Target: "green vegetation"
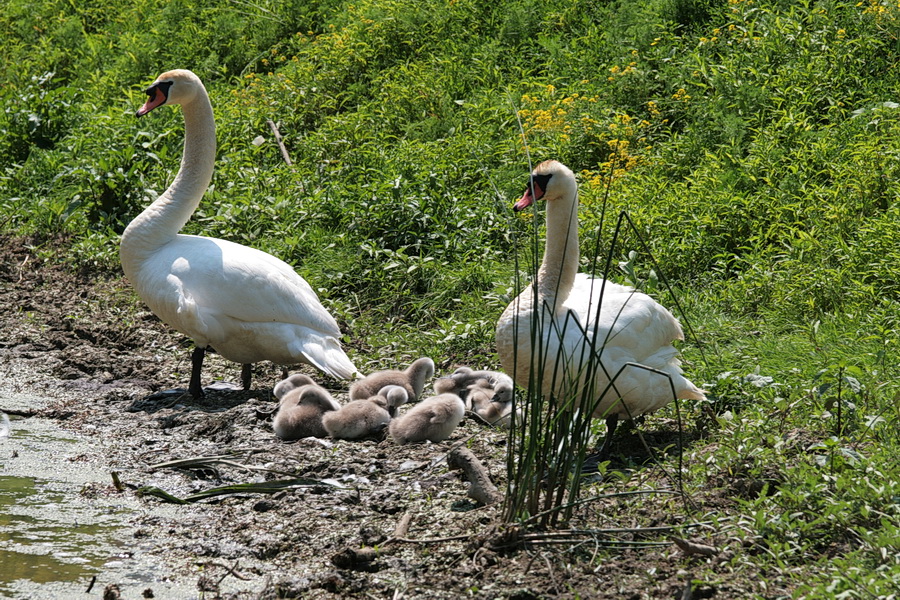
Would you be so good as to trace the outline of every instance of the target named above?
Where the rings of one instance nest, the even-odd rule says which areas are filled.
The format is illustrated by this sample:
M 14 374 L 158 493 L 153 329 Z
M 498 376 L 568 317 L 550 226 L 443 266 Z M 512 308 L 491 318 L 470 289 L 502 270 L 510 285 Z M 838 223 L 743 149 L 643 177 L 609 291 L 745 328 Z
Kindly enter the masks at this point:
M 67 241 L 45 247 L 72 266 L 117 270 L 117 237 L 131 218 L 164 189 L 178 168 L 182 139 L 181 112 L 161 109 L 141 120 L 134 118 L 144 87 L 165 69 L 190 67 L 207 83 L 217 116 L 219 151 L 213 187 L 185 232 L 228 238 L 266 250 L 297 266 L 348 333 L 347 348 L 361 370 L 399 364 L 427 352 L 444 369 L 457 362 L 493 366 L 493 324 L 516 290 L 516 264 L 529 265 L 535 252 L 528 240 L 541 218 L 512 214 L 509 205 L 526 183 L 530 160 L 561 159 L 581 177 L 583 249 L 606 256 L 619 210 L 626 210 L 641 234 L 623 232 L 612 251 L 619 279 L 648 287 L 652 268 L 672 285 L 693 334 L 683 346 L 689 378 L 710 390 L 708 406 L 681 406 L 687 432 L 698 434 L 684 451 L 684 486 L 697 500 L 699 515 L 746 549 L 732 558 L 732 568 L 756 570 L 799 597 L 870 598 L 895 594 L 900 585 L 900 416 L 897 376 L 900 275 L 900 95 L 900 5 L 893 0 L 794 2 L 778 0 L 528 0 L 420 2 L 396 0 L 121 1 L 9 0 L 0 13 L 0 213 L 2 230 Z M 294 165 L 285 165 L 266 120 L 276 121 Z M 703 499 L 710 488 L 734 490 L 726 505 L 705 505 Z M 653 288 L 663 304 L 675 304 L 666 287 Z

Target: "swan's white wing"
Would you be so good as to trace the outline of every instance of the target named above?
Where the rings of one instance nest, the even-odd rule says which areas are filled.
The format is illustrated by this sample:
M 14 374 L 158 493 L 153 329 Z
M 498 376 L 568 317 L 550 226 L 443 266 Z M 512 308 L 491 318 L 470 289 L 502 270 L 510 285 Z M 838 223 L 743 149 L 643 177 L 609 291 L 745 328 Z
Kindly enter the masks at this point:
M 618 412 L 625 416 L 641 414 L 660 407 L 677 397 L 702 397 L 702 392 L 682 376 L 678 354 L 673 342 L 684 338 L 681 327 L 671 312 L 647 295 L 623 286 L 605 284 L 600 313 L 595 309 L 601 297 L 598 282 L 581 273 L 576 279 L 576 284 L 564 306 L 577 310 L 588 340 L 597 335 L 595 347 L 599 353 L 601 366 L 595 375 L 595 392 L 599 395 L 609 384 L 611 377 L 614 385 L 599 404 L 596 413 Z M 574 352 L 583 342 L 573 330 L 563 342 L 568 352 Z M 620 397 L 625 401 L 624 406 L 616 400 Z
M 680 325 L 671 312 L 647 295 L 628 287 L 609 282 L 580 273 L 576 278 L 572 291 L 563 304 L 564 308 L 577 314 L 580 322 L 584 324 L 589 336 L 596 330 L 599 344 L 628 348 L 635 360 L 639 363 L 662 347 L 671 345 L 672 341 L 684 339 Z
M 222 240 L 193 236 L 178 236 L 174 241 L 164 246 L 143 264 L 133 283 L 143 299 L 161 319 L 202 346 L 209 345 L 227 359 L 246 364 L 266 360 L 282 364 L 306 362 L 335 377 L 352 378 L 357 371 L 340 346 L 340 330 L 334 318 L 327 312 L 310 286 L 285 263 L 261 251 Z
M 275 322 L 297 324 L 329 335 L 340 336 L 340 331 L 335 320 L 324 308 L 312 288 L 284 262 L 264 252 L 223 240 L 190 236 L 179 236 L 178 241 L 168 245 L 162 251 L 168 259 L 172 274 L 180 280 L 184 296 L 191 298 L 194 303 L 203 309 L 245 322 L 271 323 Z
M 691 397 L 700 391 L 682 377 L 673 341 L 682 337 L 680 325 L 671 313 L 648 296 L 624 286 L 578 274 L 572 292 L 552 317 L 548 308 L 542 315 L 542 348 L 536 352 L 531 346 L 532 308 L 530 297 L 521 301 L 517 336 L 516 381 L 527 387 L 529 374 L 539 379 L 543 393 L 579 399 L 592 384 L 592 398 L 601 398 L 596 407 L 595 416 L 602 416 L 616 412 L 625 415 L 635 415 L 655 409 L 673 399 L 672 386 L 679 397 Z M 512 311 L 508 310 L 498 324 L 498 349 L 506 369 L 512 371 L 511 358 L 513 333 L 516 329 Z M 531 364 L 531 356 L 542 356 L 543 365 L 535 371 Z M 667 373 L 662 374 L 631 365 L 639 364 Z M 626 401 L 627 411 L 619 401 L 620 396 Z M 613 378 L 615 387 L 608 386 Z

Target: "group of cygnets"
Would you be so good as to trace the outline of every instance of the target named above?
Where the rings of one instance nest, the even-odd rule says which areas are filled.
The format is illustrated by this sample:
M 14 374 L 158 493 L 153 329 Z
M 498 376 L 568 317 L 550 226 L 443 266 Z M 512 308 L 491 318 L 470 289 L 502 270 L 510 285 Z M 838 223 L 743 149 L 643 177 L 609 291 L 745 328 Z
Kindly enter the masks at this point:
M 284 441 L 312 437 L 352 440 L 382 437 L 386 430 L 394 442 L 400 444 L 427 441 L 437 442 L 447 439 L 464 418 L 466 411 L 470 411 L 487 424 L 507 427 L 512 416 L 513 380 L 507 375 L 500 372 L 459 367 L 452 374 L 434 379 L 434 395 L 421 400 L 427 380 L 434 376 L 435 365 L 432 359 L 424 357 L 415 361 L 404 370 L 387 370 L 375 372 L 354 382 L 349 389 L 350 402 L 340 405 L 328 391 L 305 374 L 294 374 L 278 383 L 273 391 L 280 403 L 273 421 L 273 430 Z

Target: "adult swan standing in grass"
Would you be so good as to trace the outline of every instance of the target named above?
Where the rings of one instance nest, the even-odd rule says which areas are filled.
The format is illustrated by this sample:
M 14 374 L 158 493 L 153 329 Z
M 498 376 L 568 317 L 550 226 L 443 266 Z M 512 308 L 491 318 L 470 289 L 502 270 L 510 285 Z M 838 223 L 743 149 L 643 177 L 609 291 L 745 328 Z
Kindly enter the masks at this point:
M 572 171 L 557 161 L 546 161 L 535 167 L 525 193 L 513 208 L 519 212 L 542 198 L 547 202 L 546 247 L 536 282 L 530 285 L 507 307 L 498 321 L 496 339 L 501 364 L 520 386 L 538 385 L 544 397 L 553 393 L 560 402 L 592 394 L 596 402 L 592 417 L 606 419 L 608 433 L 599 454 L 602 460 L 609 456 L 610 442 L 619 418 L 631 418 L 662 407 L 675 398 L 703 399 L 705 393 L 683 376 L 673 341 L 683 339 L 682 327 L 670 312 L 650 297 L 631 288 L 578 272 L 579 260 L 577 182 Z M 586 369 L 592 346 L 600 360 L 595 369 Z M 668 375 L 629 365 L 616 377 L 622 367 L 629 363 L 644 365 Z
M 184 153 L 179 171 L 170 187 L 128 225 L 121 239 L 120 256 L 124 272 L 151 310 L 168 325 L 191 338 L 195 343 L 189 392 L 195 397 L 203 396 L 200 374 L 206 348 L 212 348 L 222 356 L 243 365 L 242 382 L 246 389 L 250 384 L 252 363 L 265 360 L 284 365 L 307 363 L 335 378 L 353 378 L 357 370 L 339 345 L 340 330 L 335 320 L 322 306 L 312 288 L 288 264 L 264 252 L 224 240 L 178 233 L 194 212 L 210 182 L 214 164 L 216 146 L 214 117 L 209 98 L 200 78 L 188 70 L 174 70 L 161 74 L 147 90 L 148 100 L 135 114 L 139 117 L 162 105 L 182 105 L 185 125 Z

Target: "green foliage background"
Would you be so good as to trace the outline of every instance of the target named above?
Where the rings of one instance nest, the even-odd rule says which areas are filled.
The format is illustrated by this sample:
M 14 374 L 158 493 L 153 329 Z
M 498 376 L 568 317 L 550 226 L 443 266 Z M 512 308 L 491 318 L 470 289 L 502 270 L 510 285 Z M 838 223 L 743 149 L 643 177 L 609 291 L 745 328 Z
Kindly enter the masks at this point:
M 693 380 L 706 381 L 716 419 L 706 424 L 732 436 L 782 409 L 840 457 L 840 448 L 870 446 L 870 466 L 891 483 L 877 494 L 836 491 L 862 483 L 839 474 L 823 481 L 815 464 L 778 455 L 777 443 L 748 461 L 760 469 L 774 460 L 806 464 L 787 477 L 807 478 L 844 509 L 883 515 L 875 530 L 899 532 L 896 460 L 898 411 L 895 395 L 900 247 L 900 213 L 897 151 L 900 146 L 900 5 L 892 0 L 793 2 L 773 0 L 449 0 L 427 3 L 410 0 L 94 1 L 9 0 L 0 12 L 0 210 L 2 231 L 68 239 L 61 261 L 107 271 L 118 269 L 116 243 L 122 228 L 170 182 L 178 168 L 182 139 L 181 113 L 166 108 L 136 120 L 142 89 L 165 69 L 191 68 L 210 90 L 218 125 L 218 160 L 212 188 L 186 231 L 251 244 L 291 262 L 313 285 L 347 331 L 351 356 L 364 371 L 428 352 L 445 368 L 457 361 L 493 363 L 493 323 L 515 292 L 517 256 L 524 271 L 539 251 L 527 242 L 540 219 L 513 216 L 508 205 L 524 189 L 530 160 L 561 159 L 581 176 L 583 246 L 628 264 L 611 276 L 647 286 L 654 281 L 642 241 L 675 291 L 696 336 L 684 348 Z M 871 533 L 875 517 L 853 518 L 843 511 L 839 520 L 773 524 L 755 516 L 747 526 L 781 562 L 788 560 L 790 532 L 810 530 L 799 557 L 825 532 L 839 540 L 877 537 L 844 564 L 797 585 L 854 594 L 862 575 L 881 568 L 883 578 L 862 586 L 875 594 L 900 580 L 900 566 L 879 549 L 897 554 L 897 537 Z M 863 388 L 854 435 L 835 426 L 824 388 L 852 376 Z M 767 495 L 747 509 L 787 515 L 803 499 Z M 638 231 L 624 231 L 610 251 L 616 211 L 627 210 Z M 277 122 L 295 166 L 285 165 L 266 121 Z M 753 387 L 743 376 L 763 372 L 783 388 Z

